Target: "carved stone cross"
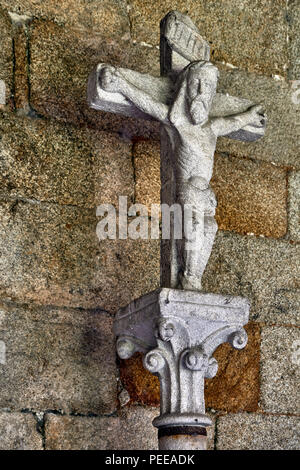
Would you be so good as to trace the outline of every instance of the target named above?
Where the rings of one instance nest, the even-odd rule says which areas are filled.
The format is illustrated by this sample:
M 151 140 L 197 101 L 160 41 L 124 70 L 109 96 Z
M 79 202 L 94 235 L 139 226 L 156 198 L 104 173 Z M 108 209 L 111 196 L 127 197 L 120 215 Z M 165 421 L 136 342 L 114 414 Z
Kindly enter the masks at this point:
M 263 136 L 266 120 L 261 106 L 255 105 L 249 101 L 217 92 L 218 70 L 210 61 L 209 46 L 188 16 L 172 11 L 161 22 L 161 39 L 160 43 L 161 73 L 160 78 L 123 68 L 116 68 L 100 63 L 90 75 L 88 87 L 88 101 L 90 106 L 98 110 L 109 111 L 137 118 L 154 119 L 161 123 L 161 202 L 170 205 L 177 204 L 182 208 L 189 207 L 191 224 L 180 240 L 175 237 L 175 219 L 172 220 L 171 237 L 161 243 L 161 289 L 144 296 L 118 312 L 115 323 L 118 353 L 123 358 L 129 358 L 136 350 L 146 353 L 144 364 L 152 372 L 159 376 L 161 388 L 161 414 L 153 423 L 159 428 L 160 448 L 174 449 L 174 435 L 182 436 L 175 441 L 182 448 L 204 448 L 205 429 L 211 422 L 205 414 L 204 393 L 204 377 L 214 377 L 217 371 L 217 364 L 212 355 L 218 345 L 227 341 L 239 350 L 247 344 L 247 336 L 242 326 L 248 322 L 249 306 L 247 299 L 220 296 L 201 292 L 201 279 L 210 255 L 218 226 L 214 218 L 216 205 L 215 197 L 209 185 L 213 170 L 214 154 L 218 137 L 222 136 L 243 141 L 254 141 Z M 195 233 L 200 234 L 193 244 Z

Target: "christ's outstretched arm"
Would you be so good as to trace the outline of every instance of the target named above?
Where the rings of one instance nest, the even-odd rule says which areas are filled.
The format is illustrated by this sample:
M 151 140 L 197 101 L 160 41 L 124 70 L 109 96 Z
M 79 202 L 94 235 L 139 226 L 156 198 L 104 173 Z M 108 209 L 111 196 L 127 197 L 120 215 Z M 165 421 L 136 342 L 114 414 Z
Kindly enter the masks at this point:
M 161 122 L 167 124 L 168 122 L 168 106 L 165 104 L 154 99 L 146 92 L 132 83 L 128 82 L 125 77 L 122 76 L 122 72 L 111 66 L 105 66 L 102 71 L 99 80 L 100 86 L 106 91 L 120 93 L 138 108 L 145 113 L 151 116 Z
M 248 125 L 252 125 L 258 127 L 262 127 L 264 123 L 265 117 L 263 111 L 263 107 L 259 105 L 254 105 L 250 109 L 243 113 L 222 118 L 218 118 L 212 119 L 212 129 L 216 136 L 224 136 L 231 133 L 243 128 Z

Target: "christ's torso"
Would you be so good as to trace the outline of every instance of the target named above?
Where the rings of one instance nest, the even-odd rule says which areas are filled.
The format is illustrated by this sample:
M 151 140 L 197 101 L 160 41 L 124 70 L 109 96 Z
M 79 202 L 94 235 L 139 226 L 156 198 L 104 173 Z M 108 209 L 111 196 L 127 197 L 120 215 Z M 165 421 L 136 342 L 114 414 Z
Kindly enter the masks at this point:
M 173 151 L 173 155 L 174 175 L 177 182 L 182 181 L 186 182 L 192 178 L 195 182 L 197 177 L 205 180 L 208 185 L 213 173 L 214 155 L 216 144 L 216 135 L 212 132 L 209 122 L 202 127 L 199 125 L 177 126 L 170 129 L 168 133 L 172 141 Z

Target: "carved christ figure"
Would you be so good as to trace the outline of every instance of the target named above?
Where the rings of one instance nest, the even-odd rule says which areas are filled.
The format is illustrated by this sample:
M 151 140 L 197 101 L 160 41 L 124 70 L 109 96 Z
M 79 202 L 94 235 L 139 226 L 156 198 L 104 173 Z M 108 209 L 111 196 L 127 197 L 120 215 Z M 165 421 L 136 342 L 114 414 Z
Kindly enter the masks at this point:
M 255 140 L 262 135 L 265 119 L 262 107 L 258 105 L 249 106 L 249 102 L 241 99 L 243 112 L 236 112 L 237 106 L 233 107 L 233 114 L 224 113 L 220 116 L 212 109 L 218 107 L 218 99 L 222 104 L 227 99 L 217 95 L 218 69 L 208 60 L 186 60 L 184 68 L 182 59 L 178 68 L 178 37 L 182 40 L 186 28 L 191 28 L 191 34 L 197 34 L 190 19 L 176 12 L 172 12 L 162 22 L 164 29 L 164 41 L 168 33 L 169 60 L 174 61 L 165 77 L 157 78 L 124 69 L 102 64 L 98 69 L 97 84 L 105 93 L 121 95 L 124 101 L 120 100 L 118 112 L 126 113 L 126 104 L 141 112 L 142 117 L 149 116 L 162 124 L 162 139 L 169 140 L 164 145 L 169 156 L 169 162 L 171 166 L 171 199 L 169 203 L 179 203 L 181 207 L 188 206 L 192 212 L 192 226 L 190 231 L 185 229 L 183 239 L 175 242 L 175 256 L 171 255 L 170 260 L 175 266 L 175 278 L 170 283 L 172 287 L 194 290 L 201 290 L 201 278 L 210 255 L 217 230 L 217 224 L 214 218 L 216 205 L 216 200 L 209 184 L 212 176 L 216 144 L 218 136 L 228 136 L 245 140 Z M 197 245 L 191 244 L 197 226 L 202 236 L 197 239 Z M 182 48 L 187 55 L 186 39 Z M 192 49 L 192 53 L 195 48 L 196 37 Z

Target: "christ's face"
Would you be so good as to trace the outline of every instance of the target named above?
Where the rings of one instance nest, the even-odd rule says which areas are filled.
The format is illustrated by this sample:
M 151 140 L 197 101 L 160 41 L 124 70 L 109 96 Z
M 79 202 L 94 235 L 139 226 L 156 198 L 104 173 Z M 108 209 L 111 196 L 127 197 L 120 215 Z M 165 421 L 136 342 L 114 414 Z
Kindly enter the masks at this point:
M 217 84 L 218 74 L 216 67 L 208 65 L 193 64 L 188 71 L 187 80 L 187 90 L 189 106 L 189 111 L 194 124 L 204 124 L 208 119 L 209 113 L 214 96 L 215 96 Z

